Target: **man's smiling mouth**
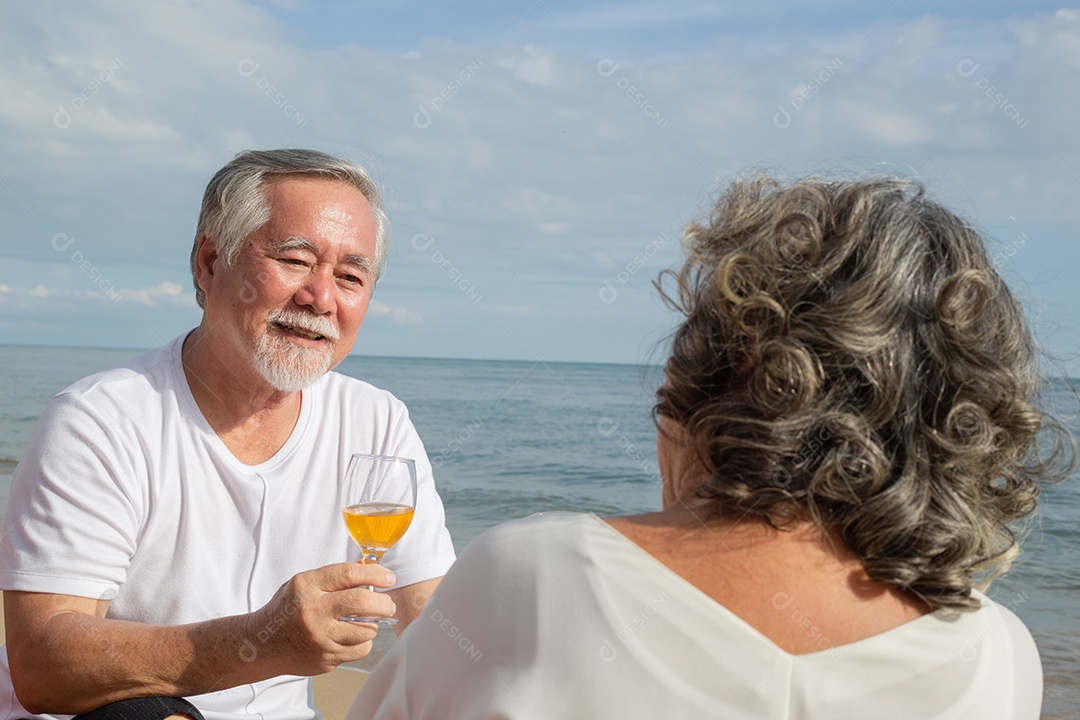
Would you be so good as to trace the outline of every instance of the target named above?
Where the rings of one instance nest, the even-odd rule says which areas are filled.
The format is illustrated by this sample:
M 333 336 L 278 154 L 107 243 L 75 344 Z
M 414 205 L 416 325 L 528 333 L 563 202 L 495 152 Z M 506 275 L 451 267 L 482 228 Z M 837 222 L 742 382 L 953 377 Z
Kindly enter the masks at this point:
M 328 339 L 324 335 L 318 334 L 305 328 L 300 327 L 280 322 L 275 322 L 274 325 L 287 333 L 313 340 L 324 340 Z
M 307 342 L 320 344 L 337 342 L 340 336 L 339 330 L 334 322 L 327 317 L 287 310 L 277 310 L 267 314 L 266 320 L 269 326 L 282 335 L 301 343 Z

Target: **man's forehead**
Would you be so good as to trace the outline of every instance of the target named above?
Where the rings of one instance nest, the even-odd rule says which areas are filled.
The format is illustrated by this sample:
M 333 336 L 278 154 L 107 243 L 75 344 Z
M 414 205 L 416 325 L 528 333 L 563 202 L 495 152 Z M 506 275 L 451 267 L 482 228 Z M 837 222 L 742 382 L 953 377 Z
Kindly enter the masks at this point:
M 328 189 L 334 191 L 343 191 L 350 194 L 354 194 L 367 199 L 363 191 L 358 187 L 350 182 L 338 178 L 307 174 L 290 174 L 266 177 L 263 181 L 262 186 L 263 191 L 267 196 L 279 192 L 293 192 L 307 190 L 317 194 Z
M 345 224 L 352 220 L 353 214 L 338 206 L 330 206 L 325 208 L 321 214 L 323 218 Z
M 303 176 L 285 178 L 269 182 L 264 189 L 270 212 L 266 225 L 276 226 L 275 234 L 286 232 L 292 234 L 302 230 L 305 225 L 312 222 L 331 228 L 336 225 L 347 231 L 355 230 L 362 235 L 374 235 L 377 231 L 374 213 L 369 201 L 360 189 L 349 183 L 331 178 Z

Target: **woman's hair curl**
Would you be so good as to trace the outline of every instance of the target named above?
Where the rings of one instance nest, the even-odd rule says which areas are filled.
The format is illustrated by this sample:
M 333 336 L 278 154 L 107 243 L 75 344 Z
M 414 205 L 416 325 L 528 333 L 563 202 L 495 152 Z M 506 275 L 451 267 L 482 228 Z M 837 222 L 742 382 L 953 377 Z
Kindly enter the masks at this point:
M 686 259 L 681 269 L 664 273 L 657 284 L 666 302 L 686 317 L 675 334 L 654 413 L 680 423 L 712 477 L 696 490 L 730 517 L 754 516 L 780 528 L 794 519 L 812 519 L 855 551 L 872 579 L 918 596 L 931 607 L 974 608 L 970 592 L 1007 569 L 1018 550 L 1012 524 L 1035 509 L 1040 483 L 1069 469 L 1071 437 L 1036 407 L 1039 384 L 1034 345 L 1019 303 L 992 267 L 979 234 L 910 181 L 888 178 L 848 181 L 804 180 L 784 186 L 766 177 L 733 183 L 705 221 L 693 223 L 684 232 Z

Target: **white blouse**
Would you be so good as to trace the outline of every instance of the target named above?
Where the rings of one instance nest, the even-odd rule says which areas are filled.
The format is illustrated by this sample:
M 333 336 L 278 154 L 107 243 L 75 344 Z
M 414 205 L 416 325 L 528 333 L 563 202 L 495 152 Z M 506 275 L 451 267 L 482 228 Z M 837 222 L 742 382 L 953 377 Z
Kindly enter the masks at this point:
M 873 637 L 835 647 L 800 609 L 799 598 L 778 590 L 772 601 L 819 642 L 821 651 L 796 656 L 784 651 L 753 627 L 697 589 L 595 515 L 548 512 L 494 527 L 471 543 L 442 582 L 427 607 L 373 672 L 351 707 L 347 720 L 411 718 L 416 720 L 606 718 L 702 718 L 792 720 L 830 719 L 1038 719 L 1042 700 L 1042 667 L 1030 633 L 1013 613 L 978 592 L 982 608 L 971 613 L 936 611 Z

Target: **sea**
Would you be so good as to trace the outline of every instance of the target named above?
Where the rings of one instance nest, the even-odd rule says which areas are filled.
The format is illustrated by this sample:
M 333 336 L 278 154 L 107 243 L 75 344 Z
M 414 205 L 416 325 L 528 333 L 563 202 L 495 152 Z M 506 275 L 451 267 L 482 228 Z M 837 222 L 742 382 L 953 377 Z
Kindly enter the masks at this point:
M 413 421 L 427 449 L 446 511 L 448 526 L 459 553 L 474 537 L 499 522 L 549 510 L 590 511 L 602 516 L 644 512 L 660 508 L 660 483 L 651 410 L 661 373 L 658 367 L 609 364 L 401 358 L 350 356 L 336 370 L 390 390 L 407 404 Z M 993 585 L 988 594 L 1014 611 L 1031 629 L 1043 659 L 1045 684 L 1043 719 L 1080 718 L 1080 471 L 1068 480 L 1045 488 L 1037 515 L 1024 528 L 1023 554 L 1011 571 Z M 133 350 L 39 347 L 0 345 L 0 507 L 6 506 L 12 474 L 33 427 L 51 396 L 82 376 L 121 364 L 138 353 Z M 1080 437 L 1074 381 L 1051 380 L 1046 400 L 1076 437 Z M 352 669 L 369 672 L 395 640 L 392 630 L 382 631 L 371 655 Z

